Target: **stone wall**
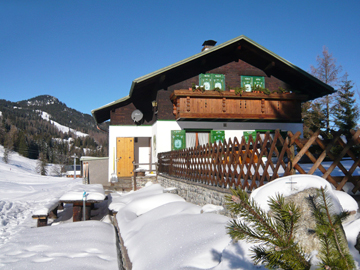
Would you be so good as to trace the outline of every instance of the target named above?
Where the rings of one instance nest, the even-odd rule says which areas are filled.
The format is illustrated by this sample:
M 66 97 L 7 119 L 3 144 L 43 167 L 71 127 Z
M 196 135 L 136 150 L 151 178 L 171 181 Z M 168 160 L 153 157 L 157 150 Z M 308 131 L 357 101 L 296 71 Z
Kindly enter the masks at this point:
M 229 212 L 226 208 L 226 201 L 225 196 L 231 194 L 230 190 L 226 189 L 197 183 L 185 180 L 169 177 L 170 176 L 159 175 L 157 178 L 157 183 L 164 187 L 166 192 L 170 192 L 178 195 L 185 199 L 188 202 L 201 206 L 203 206 L 207 204 L 211 204 L 221 206 L 225 209 L 221 211 L 220 210 L 219 214 L 231 216 Z

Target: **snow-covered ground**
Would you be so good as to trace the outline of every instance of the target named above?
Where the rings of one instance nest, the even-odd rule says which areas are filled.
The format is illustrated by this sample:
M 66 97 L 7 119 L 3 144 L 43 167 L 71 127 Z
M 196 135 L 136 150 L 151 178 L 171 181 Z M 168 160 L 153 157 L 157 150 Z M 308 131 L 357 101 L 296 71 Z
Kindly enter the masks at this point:
M 57 220 L 50 220 L 51 226 L 36 228 L 36 221 L 30 217 L 38 209 L 71 190 L 79 187 L 81 180 L 77 180 L 47 176 L 40 176 L 35 173 L 36 161 L 24 158 L 15 153 L 11 155 L 9 164 L 3 164 L 2 157 L 3 149 L 0 145 L 0 268 L 5 269 L 118 269 L 115 231 L 103 209 L 108 207 L 107 202 L 96 206 L 100 208 L 93 213 L 95 220 L 83 222 L 72 222 L 71 209 L 66 205 L 65 210 L 60 212 Z M 163 193 L 163 187 L 157 184 L 151 184 L 138 191 L 121 194 L 113 192 L 109 199 L 109 207 L 118 212 L 116 219 L 118 223 L 134 269 L 217 269 L 265 269 L 261 266 L 254 266 L 249 257 L 249 249 L 252 245 L 245 242 L 233 243 L 226 233 L 226 226 L 230 218 L 216 214 L 217 207 L 209 205 L 201 207 L 192 204 L 173 194 Z M 262 206 L 266 208 L 266 197 L 277 191 L 292 192 L 289 185 L 283 183 L 290 179 L 279 179 L 259 189 L 253 196 Z M 350 249 L 358 264 L 360 264 L 360 255 L 354 247 L 357 235 L 360 229 L 360 220 L 358 214 L 354 220 L 344 225 Z M 293 177 L 297 190 L 301 190 L 307 187 L 327 184 L 327 182 L 314 176 L 300 176 L 302 181 L 298 181 Z M 350 196 L 343 193 L 332 192 L 339 202 L 339 206 L 348 210 L 357 210 L 357 205 Z
M 51 226 L 36 228 L 37 221 L 32 219 L 32 215 L 38 210 L 60 197 L 68 191 L 82 184 L 82 179 L 78 180 L 58 177 L 36 175 L 36 160 L 30 160 L 13 153 L 8 164 L 4 164 L 2 159 L 4 147 L 0 146 L 0 269 L 112 269 L 118 268 L 115 231 L 109 220 L 105 218 L 103 223 L 97 220 L 72 223 L 72 207 L 65 207 L 64 211 L 59 211 L 59 218 L 55 221 L 50 220 Z

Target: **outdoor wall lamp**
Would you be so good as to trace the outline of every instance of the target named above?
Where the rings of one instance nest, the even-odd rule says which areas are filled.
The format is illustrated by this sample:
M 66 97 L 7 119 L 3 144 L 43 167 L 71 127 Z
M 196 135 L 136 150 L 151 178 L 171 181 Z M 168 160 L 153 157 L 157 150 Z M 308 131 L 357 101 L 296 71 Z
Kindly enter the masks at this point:
M 155 100 L 151 102 L 153 103 L 152 104 L 153 110 L 155 113 L 156 115 L 158 111 L 157 110 L 157 101 Z

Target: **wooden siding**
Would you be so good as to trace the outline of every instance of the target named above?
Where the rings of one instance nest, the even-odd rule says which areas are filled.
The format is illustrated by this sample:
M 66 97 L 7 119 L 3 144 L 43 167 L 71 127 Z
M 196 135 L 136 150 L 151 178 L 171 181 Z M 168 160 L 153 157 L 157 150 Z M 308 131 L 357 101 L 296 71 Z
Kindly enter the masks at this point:
M 194 76 L 178 83 L 171 85 L 162 85 L 155 89 L 148 89 L 144 90 L 144 93 L 139 93 L 128 102 L 110 112 L 110 121 L 111 125 L 136 125 L 131 118 L 131 114 L 133 110 L 138 109 L 142 111 L 144 115 L 144 120 L 139 124 L 152 124 L 157 120 L 174 120 L 176 119 L 173 113 L 173 104 L 170 98 L 171 94 L 176 90 L 181 89 L 187 89 L 193 86 L 191 84 L 199 85 L 199 76 Z M 227 90 L 230 87 L 240 87 L 240 76 L 244 75 L 251 76 L 265 76 L 265 86 L 271 91 L 275 91 L 279 89 L 279 87 L 291 90 L 298 90 L 296 85 L 288 85 L 282 81 L 273 76 L 267 76 L 265 72 L 241 60 L 237 61 L 234 61 L 211 70 L 204 70 L 203 73 L 208 73 L 225 74 L 225 85 Z M 156 100 L 158 104 L 158 111 L 156 116 L 151 110 L 151 101 Z M 300 112 L 300 108 L 297 113 L 298 115 Z
M 287 94 L 272 94 L 268 95 L 260 93 L 244 93 L 240 96 L 228 91 L 220 92 L 215 91 L 195 92 L 188 90 L 175 90 L 171 97 L 173 104 L 173 113 L 177 120 L 194 119 L 223 119 L 260 120 L 270 120 L 294 122 L 301 122 L 301 101 L 307 98 L 304 96 L 291 93 Z

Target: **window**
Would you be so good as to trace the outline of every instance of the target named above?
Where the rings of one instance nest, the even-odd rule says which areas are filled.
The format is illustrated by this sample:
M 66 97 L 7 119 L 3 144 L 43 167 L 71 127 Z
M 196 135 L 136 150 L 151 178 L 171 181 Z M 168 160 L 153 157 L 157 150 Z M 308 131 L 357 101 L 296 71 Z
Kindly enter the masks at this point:
M 186 132 L 186 148 L 195 147 L 196 147 L 200 145 L 207 145 L 205 144 L 209 143 L 209 132 L 194 132 L 190 131 L 192 132 Z
M 214 143 L 219 141 L 223 142 L 225 138 L 225 131 L 207 130 L 171 130 L 171 150 L 179 150 L 187 148 L 191 148 Z

